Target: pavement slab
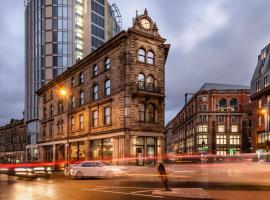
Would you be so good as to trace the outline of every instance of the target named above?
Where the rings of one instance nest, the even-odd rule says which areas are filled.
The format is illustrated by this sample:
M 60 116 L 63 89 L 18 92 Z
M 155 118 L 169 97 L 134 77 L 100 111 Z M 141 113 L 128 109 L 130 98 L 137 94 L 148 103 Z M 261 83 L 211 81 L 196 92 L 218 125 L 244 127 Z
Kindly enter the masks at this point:
M 212 198 L 206 191 L 201 188 L 171 188 L 171 191 L 166 191 L 163 189 L 155 190 L 151 193 L 154 195 L 164 196 L 175 197 L 183 198 L 200 199 L 212 199 Z

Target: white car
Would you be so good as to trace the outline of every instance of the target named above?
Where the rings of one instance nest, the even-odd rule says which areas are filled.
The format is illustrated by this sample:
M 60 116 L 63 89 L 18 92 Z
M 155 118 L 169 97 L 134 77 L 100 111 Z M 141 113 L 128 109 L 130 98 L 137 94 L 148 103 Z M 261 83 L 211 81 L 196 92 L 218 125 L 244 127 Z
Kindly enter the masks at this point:
M 110 178 L 114 176 L 121 176 L 126 174 L 127 172 L 127 168 L 125 167 L 114 166 L 109 164 L 105 162 L 97 161 L 83 161 L 85 162 L 76 163 L 68 167 L 68 170 L 65 171 L 65 175 L 68 175 L 74 178 L 79 179 L 86 177 L 105 177 Z

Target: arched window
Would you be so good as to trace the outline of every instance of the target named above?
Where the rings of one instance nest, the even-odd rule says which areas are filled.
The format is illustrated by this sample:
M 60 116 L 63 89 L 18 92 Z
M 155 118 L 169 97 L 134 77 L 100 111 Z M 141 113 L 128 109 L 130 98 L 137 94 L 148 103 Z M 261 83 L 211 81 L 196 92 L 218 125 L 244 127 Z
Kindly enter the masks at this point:
M 139 73 L 138 78 L 138 89 L 140 90 L 144 90 L 145 88 L 145 77 L 143 73 Z
M 148 104 L 147 109 L 147 121 L 150 122 L 155 122 L 155 109 L 153 104 Z
M 238 107 L 238 103 L 237 99 L 233 98 L 230 100 L 230 103 L 231 111 L 237 111 Z
M 84 77 L 83 73 L 80 73 L 80 77 L 79 75 L 80 80 L 80 84 L 84 83 Z
M 154 77 L 151 75 L 150 74 L 147 78 L 147 83 L 148 91 L 153 92 L 154 90 Z
M 72 96 L 71 99 L 71 104 L 72 108 L 75 108 L 76 104 L 75 100 L 75 96 Z
M 80 93 L 80 105 L 83 105 L 84 103 L 84 92 L 82 90 Z
M 144 49 L 140 48 L 138 52 L 138 60 L 141 62 L 145 63 L 146 54 Z
M 153 52 L 152 51 L 148 51 L 147 56 L 147 62 L 148 64 L 152 64 L 153 66 L 154 62 L 154 59 L 155 57 Z
M 139 103 L 139 121 L 144 122 L 145 120 L 145 105 L 143 103 Z
M 104 88 L 105 96 L 107 96 L 111 94 L 111 84 L 110 79 L 109 79 L 105 81 L 104 84 Z
M 225 111 L 225 110 L 227 107 L 227 103 L 226 99 L 222 98 L 219 102 L 219 108 L 221 111 Z
M 98 86 L 96 83 L 93 87 L 93 99 L 96 100 L 98 99 L 99 94 L 98 90 Z
M 75 87 L 75 78 L 73 76 L 71 79 L 71 83 L 72 87 Z
M 105 71 L 110 69 L 111 65 L 111 62 L 109 58 L 106 58 L 104 63 L 104 67 Z
M 98 65 L 95 64 L 93 67 L 93 76 L 97 76 L 98 74 Z

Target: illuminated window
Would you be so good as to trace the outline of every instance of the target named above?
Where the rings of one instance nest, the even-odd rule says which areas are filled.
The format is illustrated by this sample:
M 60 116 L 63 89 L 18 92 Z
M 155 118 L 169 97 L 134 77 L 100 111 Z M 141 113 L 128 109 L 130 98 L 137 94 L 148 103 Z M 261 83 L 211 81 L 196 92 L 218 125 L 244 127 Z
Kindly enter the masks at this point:
M 232 125 L 231 128 L 231 132 L 238 132 L 238 126 L 236 125 Z
M 80 130 L 83 130 L 84 128 L 84 115 L 80 115 L 79 118 L 79 126 Z
M 207 132 L 208 128 L 208 126 L 206 125 L 200 125 L 198 126 L 197 127 L 197 132 Z
M 227 143 L 226 140 L 226 135 L 216 135 L 216 144 L 218 144 L 222 145 Z
M 238 135 L 230 135 L 230 144 L 235 145 L 239 145 L 240 143 L 240 136 Z
M 225 132 L 225 126 L 223 125 L 218 125 L 218 132 Z
M 75 130 L 75 118 L 73 117 L 71 117 L 71 131 L 74 132 Z
M 93 127 L 97 127 L 98 125 L 98 111 L 96 110 L 97 111 L 93 111 L 92 114 L 92 123 Z

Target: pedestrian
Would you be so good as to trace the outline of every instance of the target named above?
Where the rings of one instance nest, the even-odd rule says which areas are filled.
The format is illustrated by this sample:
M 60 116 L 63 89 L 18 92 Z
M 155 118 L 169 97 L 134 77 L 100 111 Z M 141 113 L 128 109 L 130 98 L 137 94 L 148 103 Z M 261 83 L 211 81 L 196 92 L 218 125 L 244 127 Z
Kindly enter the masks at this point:
M 171 191 L 171 189 L 169 189 L 168 184 L 168 180 L 165 167 L 163 163 L 160 163 L 158 167 L 159 176 L 161 180 L 165 187 L 165 191 Z

